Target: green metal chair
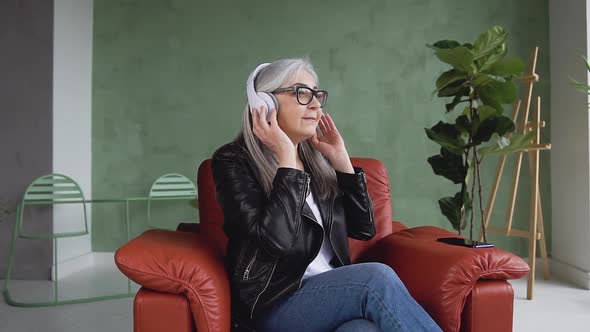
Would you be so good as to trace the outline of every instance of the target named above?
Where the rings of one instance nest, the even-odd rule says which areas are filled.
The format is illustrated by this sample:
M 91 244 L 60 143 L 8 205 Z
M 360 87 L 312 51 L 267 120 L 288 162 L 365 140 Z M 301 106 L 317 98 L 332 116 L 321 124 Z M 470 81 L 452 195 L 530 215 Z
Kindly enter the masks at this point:
M 183 175 L 175 173 L 169 173 L 161 176 L 152 184 L 148 196 L 148 210 L 147 214 L 148 218 L 148 227 L 153 228 L 157 228 L 151 225 L 151 202 L 154 200 L 193 200 L 197 199 L 197 189 L 193 182 Z
M 5 280 L 4 298 L 7 304 L 22 307 L 28 307 L 51 306 L 63 304 L 78 303 L 94 301 L 105 299 L 127 297 L 133 294 L 84 298 L 78 299 L 59 301 L 58 292 L 58 287 L 57 240 L 59 238 L 73 237 L 87 235 L 88 231 L 87 213 L 84 195 L 78 183 L 68 176 L 61 174 L 48 174 L 40 177 L 34 180 L 27 188 L 20 203 L 17 208 L 16 219 L 13 235 L 9 250 L 8 267 Z M 32 239 L 53 239 L 54 249 L 53 261 L 55 276 L 53 294 L 54 300 L 45 302 L 22 302 L 14 300 L 11 296 L 10 291 L 10 287 L 11 275 L 15 258 L 15 244 L 17 238 Z M 25 207 L 33 205 L 55 205 L 58 204 L 82 204 L 84 213 L 84 229 L 79 231 L 45 234 L 30 234 L 24 232 L 23 225 L 23 214 Z

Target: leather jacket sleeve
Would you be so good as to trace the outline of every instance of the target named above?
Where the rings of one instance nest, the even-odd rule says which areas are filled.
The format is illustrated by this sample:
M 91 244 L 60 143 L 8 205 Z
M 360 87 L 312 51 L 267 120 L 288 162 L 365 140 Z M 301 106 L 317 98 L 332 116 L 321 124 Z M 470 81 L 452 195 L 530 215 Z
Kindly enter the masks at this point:
M 226 231 L 241 236 L 245 236 L 255 241 L 272 256 L 280 257 L 288 253 L 294 244 L 301 227 L 301 217 L 307 191 L 309 186 L 310 176 L 306 173 L 297 169 L 285 168 L 279 168 L 274 178 L 271 193 L 267 196 L 245 158 L 240 158 L 234 151 L 217 151 L 213 157 L 212 163 L 213 175 L 217 193 L 217 198 L 224 212 Z
M 373 205 L 367 190 L 365 172 L 360 168 L 354 167 L 355 173 L 351 174 L 346 173 L 336 172 L 339 189 L 341 190 L 347 228 L 347 232 L 349 237 L 360 240 L 369 240 L 375 235 L 376 231 L 374 220 Z

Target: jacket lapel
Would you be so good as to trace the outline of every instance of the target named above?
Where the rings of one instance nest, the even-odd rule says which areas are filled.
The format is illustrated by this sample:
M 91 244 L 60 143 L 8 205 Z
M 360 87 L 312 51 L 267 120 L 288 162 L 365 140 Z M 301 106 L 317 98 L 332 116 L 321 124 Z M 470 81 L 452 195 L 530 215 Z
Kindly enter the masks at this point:
M 314 195 L 314 198 L 319 207 L 320 213 L 322 220 L 323 225 L 328 226 L 328 230 L 330 225 L 333 220 L 329 220 L 331 215 L 330 210 L 332 207 L 332 198 L 330 197 L 326 200 L 322 200 L 314 193 L 319 193 L 319 189 L 317 183 L 312 176 L 311 182 L 312 190 L 312 195 Z
M 302 213 L 302 215 L 308 218 L 317 223 L 318 223 L 309 205 L 305 201 Z
M 304 162 L 304 170 L 309 173 L 311 177 L 310 188 L 315 201 L 319 208 L 320 213 L 322 220 L 322 226 L 325 230 L 330 228 L 332 221 L 327 218 L 333 214 L 329 211 L 333 208 L 334 198 L 329 196 L 328 200 L 320 200 L 317 194 L 319 190 L 317 183 L 311 172 L 306 162 Z M 307 202 L 304 205 L 303 212 L 302 214 L 315 222 L 319 224 Z M 325 227 L 328 226 L 328 228 Z

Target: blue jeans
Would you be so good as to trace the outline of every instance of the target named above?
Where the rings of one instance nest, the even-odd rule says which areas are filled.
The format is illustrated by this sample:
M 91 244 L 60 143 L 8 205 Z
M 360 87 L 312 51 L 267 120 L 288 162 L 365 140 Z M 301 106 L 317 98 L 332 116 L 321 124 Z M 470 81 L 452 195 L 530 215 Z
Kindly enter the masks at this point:
M 316 275 L 304 280 L 301 288 L 279 300 L 257 320 L 257 331 L 336 331 L 340 332 L 359 331 L 413 331 L 442 331 L 435 322 L 411 296 L 395 272 L 389 266 L 379 263 L 362 263 L 341 267 Z

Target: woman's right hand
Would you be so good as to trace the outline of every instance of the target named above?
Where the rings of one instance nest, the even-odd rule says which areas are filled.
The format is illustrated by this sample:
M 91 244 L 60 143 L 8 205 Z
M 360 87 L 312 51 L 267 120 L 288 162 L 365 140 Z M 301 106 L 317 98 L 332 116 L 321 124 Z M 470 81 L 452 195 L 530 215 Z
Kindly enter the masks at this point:
M 277 119 L 277 113 L 275 109 L 270 110 L 270 124 L 266 120 L 266 107 L 262 106 L 260 110 L 255 108 L 254 108 L 252 113 L 253 125 L 253 132 L 269 149 L 275 153 L 279 161 L 279 167 L 287 167 L 296 168 L 296 152 L 294 144 L 284 131 L 279 127 Z

